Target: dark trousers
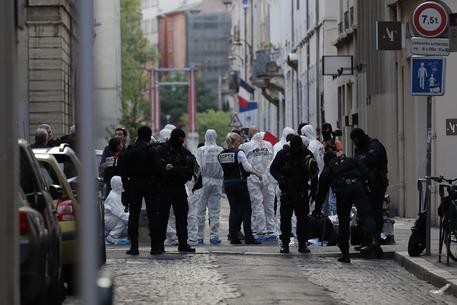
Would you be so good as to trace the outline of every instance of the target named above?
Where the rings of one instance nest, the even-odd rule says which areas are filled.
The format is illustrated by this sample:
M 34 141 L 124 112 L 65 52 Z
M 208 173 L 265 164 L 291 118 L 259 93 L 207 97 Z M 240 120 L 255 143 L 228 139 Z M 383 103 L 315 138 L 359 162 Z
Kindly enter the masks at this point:
M 353 203 L 356 206 L 358 214 L 362 221 L 364 229 L 368 239 L 372 240 L 375 235 L 375 223 L 372 214 L 372 210 L 366 187 L 362 182 L 357 182 L 357 183 L 338 185 L 335 189 L 337 200 L 337 213 L 339 221 L 339 246 L 343 254 L 349 254 L 350 220 L 350 214 Z
M 159 231 L 159 202 L 156 196 L 152 194 L 156 192 L 152 187 L 151 182 L 143 180 L 130 181 L 128 189 L 129 208 L 128 234 L 132 244 L 132 247 L 138 246 L 138 230 L 139 220 L 142 203 L 142 199 L 145 198 L 146 207 L 148 218 L 148 224 L 151 242 L 151 247 L 156 247 L 160 244 Z
M 246 240 L 254 239 L 252 232 L 251 225 L 251 203 L 248 189 L 246 181 L 241 181 L 237 182 L 224 182 L 225 193 L 226 192 L 230 207 L 229 224 L 229 233 L 233 241 L 233 237 L 237 235 L 237 231 L 240 231 L 242 222 L 243 224 L 243 229 Z
M 280 226 L 281 232 L 280 239 L 283 245 L 288 245 L 290 241 L 292 227 L 291 223 L 291 219 L 294 211 L 297 219 L 297 238 L 300 245 L 306 245 L 307 239 L 308 217 L 307 217 L 309 210 L 309 204 L 307 201 L 299 202 L 294 203 L 288 200 L 284 197 L 285 198 L 281 198 L 280 213 Z
M 380 184 L 376 184 L 372 187 L 371 191 L 370 195 L 369 195 L 373 213 L 373 217 L 375 222 L 376 231 L 376 235 L 379 239 L 381 233 L 383 232 L 383 226 L 384 222 L 383 217 L 383 203 L 386 190 L 385 186 Z
M 168 187 L 161 193 L 160 198 L 161 203 L 160 212 L 160 230 L 161 242 L 162 246 L 166 238 L 166 234 L 169 216 L 170 208 L 173 207 L 174 214 L 176 219 L 176 230 L 178 239 L 180 244 L 187 244 L 188 235 L 187 224 L 187 220 L 189 208 L 187 198 L 187 194 L 184 185 L 174 185 L 174 187 Z

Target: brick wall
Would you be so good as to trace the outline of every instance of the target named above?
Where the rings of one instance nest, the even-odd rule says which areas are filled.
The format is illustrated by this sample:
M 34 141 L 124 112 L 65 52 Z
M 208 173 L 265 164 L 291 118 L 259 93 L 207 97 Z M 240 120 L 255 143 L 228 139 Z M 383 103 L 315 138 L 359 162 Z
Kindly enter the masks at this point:
M 36 129 L 39 124 L 46 123 L 51 125 L 56 136 L 60 136 L 67 133 L 75 120 L 75 32 L 73 8 L 73 0 L 30 0 L 27 10 L 28 53 L 29 103 L 29 122 L 30 136 L 33 138 Z

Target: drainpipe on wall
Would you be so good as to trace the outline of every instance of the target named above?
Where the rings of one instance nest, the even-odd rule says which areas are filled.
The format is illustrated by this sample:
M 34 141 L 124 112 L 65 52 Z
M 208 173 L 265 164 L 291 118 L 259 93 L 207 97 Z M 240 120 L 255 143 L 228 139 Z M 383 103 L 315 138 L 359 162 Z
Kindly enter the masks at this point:
M 316 62 L 315 66 L 316 70 L 316 118 L 316 124 L 315 128 L 316 128 L 321 125 L 320 124 L 320 67 L 319 63 L 320 57 L 320 23 L 319 18 L 320 20 L 319 11 L 319 0 L 316 0 L 316 14 L 315 12 L 316 20 Z
M 403 67 L 401 63 L 402 57 L 402 51 L 397 51 L 397 82 L 396 82 L 398 86 L 397 90 L 398 124 L 398 147 L 399 187 L 399 203 L 398 207 L 400 216 L 405 217 L 406 215 L 406 209 L 405 186 L 405 151 L 404 144 L 405 146 L 404 123 L 404 104 Z M 401 5 L 397 2 L 396 7 L 397 21 L 402 21 L 402 12 Z

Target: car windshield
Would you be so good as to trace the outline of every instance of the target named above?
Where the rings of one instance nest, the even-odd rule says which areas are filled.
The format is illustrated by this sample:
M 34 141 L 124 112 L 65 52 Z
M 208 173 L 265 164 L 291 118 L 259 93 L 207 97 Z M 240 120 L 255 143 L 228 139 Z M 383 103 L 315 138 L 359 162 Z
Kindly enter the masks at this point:
M 65 175 L 67 179 L 68 180 L 74 178 L 78 176 L 78 172 L 76 166 L 69 156 L 56 154 L 54 156 L 56 159 L 58 163 L 59 167 Z

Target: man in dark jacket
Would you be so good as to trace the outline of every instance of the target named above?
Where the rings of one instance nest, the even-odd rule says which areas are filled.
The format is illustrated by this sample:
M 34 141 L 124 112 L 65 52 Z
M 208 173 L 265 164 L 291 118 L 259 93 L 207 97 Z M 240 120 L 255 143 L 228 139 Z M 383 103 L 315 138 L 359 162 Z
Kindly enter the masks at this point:
M 351 133 L 351 138 L 355 145 L 354 158 L 359 160 L 368 168 L 370 179 L 374 183 L 371 185 L 370 200 L 372 206 L 373 214 L 376 226 L 376 236 L 379 238 L 383 230 L 383 200 L 388 186 L 387 171 L 387 165 L 388 163 L 386 150 L 382 144 L 376 139 L 370 138 L 361 128 L 355 128 Z
M 337 213 L 339 221 L 339 240 L 338 245 L 343 255 L 337 260 L 346 263 L 350 263 L 349 252 L 349 236 L 350 214 L 352 206 L 355 203 L 358 213 L 363 221 L 365 231 L 371 243 L 362 249 L 362 253 L 370 254 L 381 255 L 382 251 L 375 236 L 375 226 L 372 214 L 371 206 L 369 202 L 367 185 L 368 171 L 364 165 L 358 160 L 341 155 L 339 157 L 332 159 L 322 172 L 319 178 L 319 189 L 316 198 L 316 205 L 312 215 L 320 216 L 322 205 L 328 192 L 330 186 L 335 193 L 337 198 Z
M 187 195 L 185 187 L 185 183 L 190 180 L 195 173 L 197 165 L 196 159 L 183 145 L 185 141 L 185 132 L 181 129 L 177 128 L 172 131 L 169 141 L 161 145 L 157 146 L 163 166 L 165 166 L 165 175 L 161 185 L 161 189 L 160 198 L 161 202 L 160 215 L 160 221 L 161 247 L 166 239 L 166 233 L 170 209 L 172 206 L 176 219 L 176 229 L 179 242 L 178 251 L 183 252 L 195 252 L 195 249 L 189 246 L 187 241 L 188 237 L 187 224 L 187 220 L 189 208 L 187 199 Z
M 317 177 L 318 169 L 312 153 L 304 147 L 301 137 L 295 135 L 290 138 L 290 148 L 286 147 L 278 152 L 270 168 L 270 173 L 278 182 L 281 193 L 280 199 L 281 203 L 280 207 L 281 223 L 280 227 L 281 231 L 280 239 L 281 241 L 280 253 L 289 253 L 289 243 L 291 235 L 291 218 L 294 211 L 297 219 L 297 236 L 299 244 L 298 252 L 305 253 L 310 252 L 306 245 L 307 241 L 307 236 L 306 232 L 309 209 L 309 197 L 308 192 L 315 193 L 317 185 Z M 308 184 L 311 180 L 311 188 Z
M 147 126 L 143 126 L 138 129 L 138 138 L 135 144 L 129 146 L 127 150 L 121 155 L 120 162 L 120 169 L 123 185 L 130 208 L 130 212 L 128 224 L 128 233 L 131 243 L 131 247 L 127 254 L 132 255 L 138 255 L 138 224 L 143 198 L 146 204 L 151 242 L 151 255 L 158 254 L 162 252 L 159 227 L 159 202 L 156 194 L 159 190 L 158 183 L 163 175 L 159 156 L 149 143 L 151 139 L 152 133 L 151 129 Z

